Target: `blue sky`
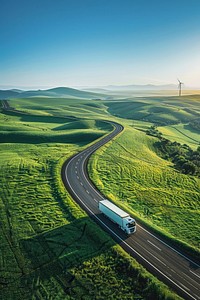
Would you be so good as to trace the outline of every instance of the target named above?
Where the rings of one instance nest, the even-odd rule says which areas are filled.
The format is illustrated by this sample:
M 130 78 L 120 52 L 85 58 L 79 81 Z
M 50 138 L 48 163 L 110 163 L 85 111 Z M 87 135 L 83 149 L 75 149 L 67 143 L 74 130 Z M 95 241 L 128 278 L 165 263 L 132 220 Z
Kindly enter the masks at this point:
M 13 87 L 94 86 L 134 84 L 161 84 L 176 83 L 178 77 L 188 86 L 200 86 L 200 0 L 170 0 L 166 1 L 162 0 L 72 0 L 0 0 L 1 7 L 0 12 L 0 88 Z

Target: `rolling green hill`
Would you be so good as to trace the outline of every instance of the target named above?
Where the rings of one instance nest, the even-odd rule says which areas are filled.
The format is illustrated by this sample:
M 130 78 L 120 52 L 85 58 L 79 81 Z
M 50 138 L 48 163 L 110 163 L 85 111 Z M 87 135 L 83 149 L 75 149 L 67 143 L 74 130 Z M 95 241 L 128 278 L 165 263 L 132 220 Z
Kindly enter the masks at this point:
M 69 97 L 54 97 L 32 97 L 10 100 L 11 106 L 19 110 L 8 111 L 2 110 L 0 114 L 0 177 L 1 181 L 0 204 L 1 211 L 0 230 L 1 245 L 0 262 L 0 297 L 7 300 L 20 299 L 93 299 L 98 294 L 99 299 L 153 299 L 174 300 L 180 298 L 147 272 L 133 259 L 128 255 L 80 209 L 65 190 L 60 177 L 61 166 L 66 159 L 92 143 L 98 138 L 111 131 L 112 127 L 103 121 L 112 119 L 124 125 L 126 130 L 116 139 L 100 149 L 91 159 L 89 169 L 92 179 L 106 197 L 111 199 L 134 215 L 165 234 L 188 245 L 192 249 L 197 249 L 199 242 L 199 179 L 181 174 L 174 170 L 173 164 L 157 156 L 154 146 L 157 139 L 146 135 L 145 130 L 159 119 L 160 125 L 159 130 L 170 130 L 171 125 L 167 127 L 162 125 L 172 120 L 179 131 L 173 129 L 173 139 L 180 138 L 180 131 L 187 128 L 187 136 L 192 131 L 188 121 L 198 116 L 198 97 L 184 98 L 181 104 L 175 97 L 138 98 L 112 101 L 84 99 Z M 199 134 L 193 132 L 193 138 L 197 139 Z M 111 294 L 110 285 L 115 287 Z
M 45 90 L 32 90 L 28 91 L 14 90 L 16 91 L 10 90 L 0 90 L 0 99 L 15 98 L 40 97 L 42 96 L 45 97 L 71 97 L 89 99 L 105 97 L 105 95 L 101 93 L 102 94 L 91 92 L 83 91 L 71 88 L 65 87 L 56 87 L 58 88 L 54 88 Z
M 165 125 L 183 123 L 187 123 L 195 119 L 200 116 L 200 95 L 195 96 L 173 97 L 158 97 L 138 98 L 128 99 L 117 101 L 110 101 L 105 103 L 108 107 L 108 111 L 112 114 L 119 117 L 124 118 L 135 120 L 141 120 L 146 122 L 150 122 L 161 125 Z
M 16 111 L 6 111 L 4 115 L 2 115 L 2 119 L 7 121 L 1 126 L 0 133 L 0 139 L 1 143 L 19 143 L 30 144 L 53 143 L 80 144 L 82 145 L 87 144 L 100 137 L 107 131 L 112 129 L 111 125 L 107 123 L 101 121 L 89 120 L 80 120 L 75 117 L 62 117 L 35 115 L 31 114 L 31 115 L 25 113 L 21 114 Z

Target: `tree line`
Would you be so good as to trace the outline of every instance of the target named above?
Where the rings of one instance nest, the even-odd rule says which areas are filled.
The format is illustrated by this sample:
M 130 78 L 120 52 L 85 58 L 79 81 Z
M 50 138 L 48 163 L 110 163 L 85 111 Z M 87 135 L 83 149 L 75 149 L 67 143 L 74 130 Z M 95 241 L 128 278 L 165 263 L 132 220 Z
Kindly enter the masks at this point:
M 176 169 L 177 169 L 184 174 L 194 175 L 198 177 L 200 177 L 200 146 L 198 146 L 196 150 L 192 150 L 189 146 L 185 144 L 181 144 L 177 142 L 173 142 L 165 138 L 163 138 L 162 133 L 157 130 L 156 126 L 152 126 L 145 132 L 149 135 L 154 136 L 158 138 L 158 142 L 155 142 L 155 146 L 162 157 L 173 162 Z

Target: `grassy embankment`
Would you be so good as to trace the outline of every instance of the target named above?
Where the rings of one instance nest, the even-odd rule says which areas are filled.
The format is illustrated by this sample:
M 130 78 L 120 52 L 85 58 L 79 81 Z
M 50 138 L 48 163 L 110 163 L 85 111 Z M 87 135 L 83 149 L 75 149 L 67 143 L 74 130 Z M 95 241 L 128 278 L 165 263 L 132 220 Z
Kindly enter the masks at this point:
M 176 295 L 172 293 L 161 283 L 148 273 L 131 258 L 118 246 L 78 207 L 65 190 L 61 181 L 60 174 L 61 166 L 65 159 L 83 148 L 88 143 L 110 130 L 103 122 L 98 122 L 71 118 L 71 116 L 83 116 L 101 115 L 105 106 L 95 107 L 95 103 L 87 108 L 84 104 L 80 103 L 80 108 L 73 109 L 66 99 L 53 100 L 43 99 L 32 100 L 12 101 L 13 107 L 17 104 L 19 109 L 24 109 L 32 115 L 9 112 L 0 114 L 1 131 L 0 136 L 1 143 L 0 152 L 1 183 L 0 204 L 1 215 L 0 230 L 1 247 L 0 264 L 0 296 L 4 299 L 109 299 L 179 299 Z M 50 115 L 56 113 L 56 117 Z

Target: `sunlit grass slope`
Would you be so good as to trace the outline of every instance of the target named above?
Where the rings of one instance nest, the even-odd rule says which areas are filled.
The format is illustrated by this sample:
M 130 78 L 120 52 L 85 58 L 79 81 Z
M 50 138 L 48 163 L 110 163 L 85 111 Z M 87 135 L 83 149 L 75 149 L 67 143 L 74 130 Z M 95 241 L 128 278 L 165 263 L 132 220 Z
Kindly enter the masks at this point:
M 164 137 L 172 141 L 176 141 L 182 144 L 186 144 L 190 146 L 191 148 L 196 149 L 200 143 L 200 132 L 194 129 L 188 124 L 177 124 L 179 125 L 174 125 L 162 127 L 158 127 L 158 130 L 162 133 L 163 137 Z
M 31 106 L 37 104 L 32 100 L 19 100 L 18 107 L 23 113 L 13 112 L 0 114 L 0 124 L 1 128 L 0 137 L 0 179 L 1 183 L 0 200 L 0 211 L 1 215 L 0 224 L 0 298 L 8 300 L 69 299 L 156 299 L 180 299 L 165 286 L 148 273 L 128 255 L 81 210 L 66 191 L 61 181 L 60 171 L 64 160 L 83 148 L 88 143 L 111 130 L 111 126 L 101 121 L 91 117 L 94 113 L 86 103 L 88 120 L 77 117 L 78 104 L 74 112 L 72 106 L 69 114 L 67 100 L 60 100 L 59 104 L 49 100 L 43 104 L 43 99 L 39 99 L 36 107 Z M 96 115 L 104 109 L 101 105 L 99 109 L 94 102 L 92 108 L 97 109 Z M 17 104 L 17 100 L 12 102 L 13 107 Z M 86 140 L 87 135 L 90 134 L 90 138 Z
M 104 122 L 92 120 L 80 120 L 75 117 L 64 117 L 40 115 L 36 115 L 25 113 L 20 113 L 13 111 L 11 112 L 7 112 L 1 116 L 2 123 L 3 123 L 0 129 L 0 138 L 1 142 L 6 143 L 27 143 L 31 144 L 46 143 L 59 143 L 86 144 L 102 136 L 105 132 L 105 130 L 111 130 L 112 126 Z
M 132 212 L 154 225 L 159 226 L 165 233 L 185 242 L 194 247 L 198 248 L 200 242 L 199 235 L 200 201 L 200 180 L 194 177 L 183 175 L 174 170 L 172 164 L 162 159 L 156 155 L 153 145 L 156 139 L 129 127 L 113 142 L 99 150 L 92 157 L 90 163 L 90 171 L 93 181 L 106 196 L 127 208 L 131 208 Z
M 112 114 L 119 117 L 156 123 L 163 125 L 171 124 L 186 123 L 200 116 L 200 94 L 195 96 L 169 97 L 153 97 L 143 98 L 145 97 L 137 98 L 132 98 L 119 101 L 110 101 L 106 103 L 108 107 L 108 111 Z
M 9 101 L 10 105 L 14 107 L 19 110 L 21 109 L 24 111 L 31 113 L 54 115 L 67 117 L 68 116 L 74 116 L 84 118 L 105 115 L 106 113 L 106 106 L 100 101 L 91 100 L 63 98 L 35 97 L 37 98 L 14 99 Z

